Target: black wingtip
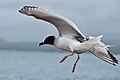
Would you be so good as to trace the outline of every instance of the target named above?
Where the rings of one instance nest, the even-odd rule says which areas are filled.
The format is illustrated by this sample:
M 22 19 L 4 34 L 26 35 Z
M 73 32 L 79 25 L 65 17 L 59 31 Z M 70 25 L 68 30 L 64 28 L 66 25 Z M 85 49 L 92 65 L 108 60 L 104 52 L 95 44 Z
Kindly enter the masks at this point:
M 114 66 L 117 66 L 115 65 L 117 64 L 113 63 Z
M 109 50 L 107 51 L 113 61 L 117 64 L 118 64 L 118 60 L 113 56 Z M 113 64 L 113 65 L 117 66 L 114 64 Z
M 21 13 L 22 13 L 20 9 L 19 11 Z
M 34 6 L 24 6 L 23 8 L 25 9 L 32 8 L 37 8 Z

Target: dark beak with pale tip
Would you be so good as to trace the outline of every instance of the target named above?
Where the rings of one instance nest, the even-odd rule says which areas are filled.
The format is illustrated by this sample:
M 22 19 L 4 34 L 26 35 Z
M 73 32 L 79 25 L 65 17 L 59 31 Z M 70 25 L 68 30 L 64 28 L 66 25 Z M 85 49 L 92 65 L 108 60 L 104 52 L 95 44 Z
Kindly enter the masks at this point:
M 46 43 L 42 42 L 37 45 L 40 46 L 41 46 L 45 44 Z

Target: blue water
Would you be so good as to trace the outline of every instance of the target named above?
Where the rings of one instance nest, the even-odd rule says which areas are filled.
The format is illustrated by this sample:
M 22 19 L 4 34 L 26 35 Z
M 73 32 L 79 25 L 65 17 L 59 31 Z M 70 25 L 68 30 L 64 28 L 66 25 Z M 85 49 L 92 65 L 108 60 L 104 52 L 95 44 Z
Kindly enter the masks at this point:
M 13 51 L 0 51 L 0 80 L 120 80 L 120 65 L 118 64 L 117 66 L 113 66 L 97 58 L 93 55 L 85 54 L 81 54 L 81 60 L 78 62 L 76 70 L 73 74 L 72 71 L 71 73 L 73 64 L 75 62 L 77 55 L 75 55 L 71 57 L 68 58 L 64 63 L 60 64 L 59 62 L 61 58 L 68 54 L 62 54 L 59 52 L 31 52 Z M 118 60 L 120 61 L 120 55 L 115 55 Z M 63 53 L 65 53 L 64 51 Z

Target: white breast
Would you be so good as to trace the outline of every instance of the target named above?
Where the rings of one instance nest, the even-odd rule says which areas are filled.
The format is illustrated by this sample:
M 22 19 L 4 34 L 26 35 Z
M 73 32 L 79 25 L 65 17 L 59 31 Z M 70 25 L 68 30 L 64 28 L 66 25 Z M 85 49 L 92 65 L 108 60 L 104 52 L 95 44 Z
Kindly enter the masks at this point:
M 54 43 L 54 44 L 57 48 L 62 49 L 68 51 L 75 51 L 75 53 L 80 53 L 86 51 L 86 49 L 84 49 L 83 45 L 84 47 L 83 43 L 81 43 L 78 41 L 74 39 L 70 39 L 65 37 L 60 37 L 56 39 Z

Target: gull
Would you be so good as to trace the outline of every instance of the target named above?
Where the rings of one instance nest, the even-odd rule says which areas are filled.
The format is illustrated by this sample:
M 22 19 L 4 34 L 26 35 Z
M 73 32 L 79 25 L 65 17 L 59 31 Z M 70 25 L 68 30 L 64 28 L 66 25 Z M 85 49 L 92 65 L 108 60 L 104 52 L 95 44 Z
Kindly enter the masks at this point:
M 80 58 L 79 54 L 86 52 L 90 52 L 91 53 L 102 60 L 106 62 L 116 66 L 117 63 L 118 65 L 118 60 L 114 57 L 108 48 L 108 47 L 112 47 L 109 45 L 105 45 L 102 41 L 101 43 L 101 38 L 104 36 L 102 35 L 96 37 L 88 36 L 83 35 L 75 24 L 70 20 L 65 17 L 64 17 L 53 12 L 48 10 L 48 9 L 41 7 L 27 6 L 25 6 L 19 10 L 19 12 L 28 16 L 32 16 L 36 18 L 37 19 L 43 20 L 48 22 L 54 25 L 57 29 L 59 33 L 59 36 L 58 37 L 54 36 L 50 36 L 46 37 L 44 41 L 40 43 L 39 42 L 39 46 L 46 44 L 53 45 L 58 48 L 69 52 L 73 52 L 72 53 L 63 57 L 60 61 L 61 64 L 67 57 L 72 56 L 76 53 L 77 55 L 77 59 L 74 64 L 72 70 L 73 73 L 75 70 L 76 65 Z

